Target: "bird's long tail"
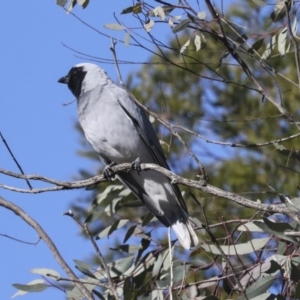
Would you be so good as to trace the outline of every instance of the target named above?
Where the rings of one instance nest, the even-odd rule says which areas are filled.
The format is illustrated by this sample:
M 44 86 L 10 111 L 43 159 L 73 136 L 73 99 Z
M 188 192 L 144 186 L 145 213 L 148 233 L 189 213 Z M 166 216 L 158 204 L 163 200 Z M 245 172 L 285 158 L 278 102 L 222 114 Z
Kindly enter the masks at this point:
M 174 231 L 180 243 L 184 248 L 188 250 L 192 247 L 196 246 L 199 242 L 198 238 L 189 220 L 186 220 L 186 223 L 182 223 L 184 222 L 178 220 L 176 223 L 171 226 L 171 227 Z

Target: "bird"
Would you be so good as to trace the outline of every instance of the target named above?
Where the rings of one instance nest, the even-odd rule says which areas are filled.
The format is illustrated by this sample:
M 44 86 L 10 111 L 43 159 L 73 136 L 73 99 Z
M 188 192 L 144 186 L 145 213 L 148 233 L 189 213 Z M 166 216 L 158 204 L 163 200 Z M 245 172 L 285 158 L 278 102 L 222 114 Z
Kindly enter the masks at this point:
M 189 219 L 187 208 L 178 185 L 171 182 L 169 178 L 156 170 L 138 171 L 139 163 L 153 163 L 170 170 L 169 166 L 158 138 L 145 110 L 135 102 L 134 97 L 125 89 L 114 83 L 104 70 L 94 63 L 81 63 L 72 67 L 66 76 L 59 79 L 59 83 L 67 84 L 70 90 L 77 100 L 77 110 L 80 124 L 87 140 L 91 145 L 107 168 L 115 164 L 128 163 L 134 163 L 137 167 L 127 172 L 119 172 L 115 175 L 148 208 L 164 226 L 171 227 L 183 247 L 188 250 L 199 243 L 198 238 Z

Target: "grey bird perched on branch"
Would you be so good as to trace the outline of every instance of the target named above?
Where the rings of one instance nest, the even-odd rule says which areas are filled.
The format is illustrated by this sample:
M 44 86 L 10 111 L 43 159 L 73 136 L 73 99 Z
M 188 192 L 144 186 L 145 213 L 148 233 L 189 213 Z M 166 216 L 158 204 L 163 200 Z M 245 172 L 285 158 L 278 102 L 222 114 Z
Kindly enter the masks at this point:
M 129 172 L 121 172 L 117 174 L 118 179 L 129 188 L 144 204 L 165 226 L 173 229 L 182 246 L 187 249 L 198 244 L 198 239 L 188 218 L 187 208 L 177 185 L 171 183 L 170 179 L 157 171 L 151 170 L 139 172 L 138 167 L 139 163 L 153 163 L 169 169 L 161 145 L 145 112 L 133 99 L 127 91 L 113 83 L 104 70 L 92 63 L 81 63 L 73 67 L 66 76 L 59 79 L 59 83 L 66 83 L 77 99 L 79 120 L 87 139 L 97 153 L 108 168 L 114 164 L 133 162 L 134 168 Z

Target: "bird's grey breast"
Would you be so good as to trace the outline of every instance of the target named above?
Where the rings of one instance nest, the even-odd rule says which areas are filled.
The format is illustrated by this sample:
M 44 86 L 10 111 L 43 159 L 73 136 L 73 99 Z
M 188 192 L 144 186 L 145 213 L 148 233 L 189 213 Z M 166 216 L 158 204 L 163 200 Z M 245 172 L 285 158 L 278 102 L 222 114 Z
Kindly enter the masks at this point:
M 78 111 L 80 123 L 87 139 L 93 147 L 96 152 L 106 160 L 113 161 L 117 163 L 132 162 L 138 157 L 144 156 L 147 152 L 147 150 L 136 129 L 132 122 L 128 117 L 119 104 L 118 101 L 119 94 L 114 93 L 108 86 L 103 86 L 82 95 L 78 100 Z M 122 95 L 127 97 L 127 94 Z

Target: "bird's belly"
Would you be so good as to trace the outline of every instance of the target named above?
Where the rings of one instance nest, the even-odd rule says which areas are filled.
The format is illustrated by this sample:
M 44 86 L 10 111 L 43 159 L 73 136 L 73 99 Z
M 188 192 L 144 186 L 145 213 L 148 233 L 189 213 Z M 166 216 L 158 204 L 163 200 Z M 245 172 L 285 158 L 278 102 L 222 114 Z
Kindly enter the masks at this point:
M 89 120 L 81 120 L 81 124 L 87 139 L 94 149 L 103 159 L 118 163 L 132 162 L 139 157 L 142 162 L 153 162 L 152 156 L 132 123 L 127 117 L 118 118 L 118 114 L 114 113 L 107 119 L 107 112 L 105 115 L 101 114 L 94 115 L 92 119 L 90 114 L 89 116 Z

